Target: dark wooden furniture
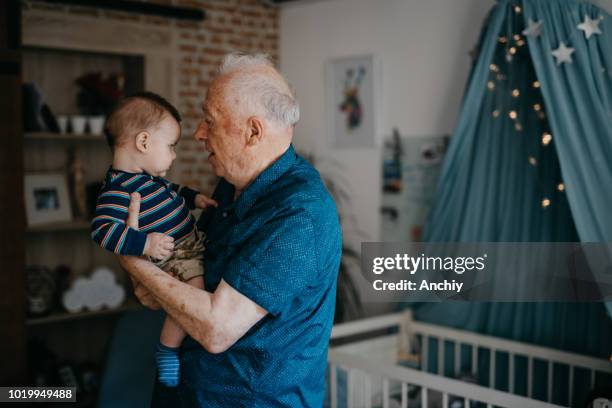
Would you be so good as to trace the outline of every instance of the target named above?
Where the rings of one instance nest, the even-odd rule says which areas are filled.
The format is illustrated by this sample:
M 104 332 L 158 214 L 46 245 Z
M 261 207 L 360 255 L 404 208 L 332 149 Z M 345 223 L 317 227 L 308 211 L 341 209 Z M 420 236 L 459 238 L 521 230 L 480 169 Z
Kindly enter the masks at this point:
M 21 86 L 21 49 L 20 15 L 21 5 L 18 0 L 8 0 L 0 2 L 0 183 L 0 336 L 2 340 L 2 362 L 0 366 L 0 386 L 25 385 L 26 377 L 26 345 L 24 275 L 25 252 L 25 219 L 23 199 L 23 148 Z

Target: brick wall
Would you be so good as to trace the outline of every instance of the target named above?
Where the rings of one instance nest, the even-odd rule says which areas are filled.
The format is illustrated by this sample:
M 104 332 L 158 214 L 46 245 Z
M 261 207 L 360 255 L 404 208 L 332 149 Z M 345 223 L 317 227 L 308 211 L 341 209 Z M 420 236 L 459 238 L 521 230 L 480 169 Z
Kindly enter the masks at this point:
M 173 181 L 197 188 L 206 193 L 210 193 L 216 181 L 198 143 L 192 140 L 191 136 L 201 118 L 201 105 L 211 78 L 215 74 L 215 69 L 224 54 L 234 51 L 267 53 L 274 61 L 278 63 L 278 10 L 265 5 L 261 0 L 148 0 L 158 3 L 189 7 L 202 8 L 206 11 L 206 19 L 201 22 L 184 21 L 119 12 L 98 10 L 94 8 L 62 5 L 23 1 L 24 14 L 31 9 L 93 17 L 113 21 L 128 21 L 169 27 L 175 31 L 176 45 L 175 71 L 177 75 L 177 106 L 183 117 L 183 138 L 179 146 L 178 157 L 174 165 Z
M 204 93 L 223 55 L 230 51 L 263 52 L 269 54 L 274 61 L 278 61 L 278 10 L 263 5 L 259 0 L 205 0 L 201 1 L 183 0 L 176 4 L 192 7 L 203 7 L 207 14 L 205 21 L 201 24 L 189 22 L 177 22 L 180 62 L 178 89 L 178 107 L 184 118 L 184 134 L 189 136 L 181 142 L 179 151 L 180 165 L 180 176 L 184 183 L 197 186 L 206 191 L 210 191 L 215 182 L 215 178 L 211 176 L 208 164 L 202 160 L 203 156 L 197 142 L 193 141 L 190 136 L 201 119 L 201 109 Z

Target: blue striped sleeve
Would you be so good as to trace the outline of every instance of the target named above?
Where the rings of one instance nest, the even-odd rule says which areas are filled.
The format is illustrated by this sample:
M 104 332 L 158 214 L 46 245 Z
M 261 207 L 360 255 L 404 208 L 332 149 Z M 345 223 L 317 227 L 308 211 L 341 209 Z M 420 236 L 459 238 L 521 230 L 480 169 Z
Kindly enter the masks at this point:
M 179 192 L 179 196 L 180 195 L 185 199 L 185 203 L 187 207 L 191 210 L 195 209 L 195 198 L 199 193 L 198 191 L 191 189 L 187 187 L 182 187 Z
M 94 241 L 102 247 L 117 254 L 124 255 L 135 255 L 139 256 L 143 254 L 147 234 L 129 227 L 125 223 L 127 217 L 130 198 L 128 192 L 122 189 L 118 189 L 116 185 L 102 191 L 98 199 L 94 216 L 91 226 L 91 235 Z
M 191 210 L 195 209 L 195 198 L 199 192 L 199 191 L 191 189 L 185 186 L 181 187 L 179 184 L 172 183 L 171 186 L 172 190 L 176 192 L 185 199 L 185 205 Z

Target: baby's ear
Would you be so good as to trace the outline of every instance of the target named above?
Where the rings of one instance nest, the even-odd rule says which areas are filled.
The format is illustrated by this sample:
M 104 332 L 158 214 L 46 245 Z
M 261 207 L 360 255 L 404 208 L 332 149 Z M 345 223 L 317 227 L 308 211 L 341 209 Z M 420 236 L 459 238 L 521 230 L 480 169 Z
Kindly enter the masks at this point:
M 141 152 L 144 153 L 148 150 L 150 142 L 150 136 L 147 131 L 143 131 L 139 133 L 138 134 L 135 139 L 136 145 L 136 149 Z

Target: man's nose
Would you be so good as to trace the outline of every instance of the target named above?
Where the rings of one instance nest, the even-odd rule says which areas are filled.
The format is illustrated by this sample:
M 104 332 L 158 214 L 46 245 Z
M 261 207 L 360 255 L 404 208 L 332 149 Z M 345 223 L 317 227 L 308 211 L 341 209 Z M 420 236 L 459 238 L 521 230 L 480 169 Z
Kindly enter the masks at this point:
M 198 126 L 194 134 L 194 139 L 200 141 L 206 140 L 207 138 L 207 130 L 206 125 L 204 121 L 202 121 Z

